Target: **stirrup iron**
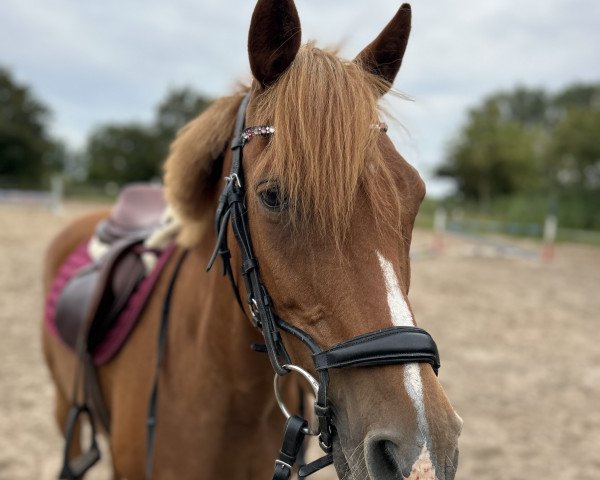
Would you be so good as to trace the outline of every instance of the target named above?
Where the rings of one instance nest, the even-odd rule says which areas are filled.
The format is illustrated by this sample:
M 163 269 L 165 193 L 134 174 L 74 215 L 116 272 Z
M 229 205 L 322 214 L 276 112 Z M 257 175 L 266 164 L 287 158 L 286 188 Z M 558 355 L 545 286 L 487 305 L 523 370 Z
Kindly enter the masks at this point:
M 95 423 L 92 415 L 86 404 L 81 405 L 72 405 L 69 411 L 65 432 L 65 441 L 63 461 L 63 465 L 59 476 L 59 480 L 76 480 L 80 478 L 92 467 L 100 460 L 101 456 L 100 450 L 97 443 Z M 78 421 L 82 416 L 87 418 L 91 427 L 91 443 L 89 449 L 71 461 L 69 459 L 69 454 L 74 438 L 74 432 Z

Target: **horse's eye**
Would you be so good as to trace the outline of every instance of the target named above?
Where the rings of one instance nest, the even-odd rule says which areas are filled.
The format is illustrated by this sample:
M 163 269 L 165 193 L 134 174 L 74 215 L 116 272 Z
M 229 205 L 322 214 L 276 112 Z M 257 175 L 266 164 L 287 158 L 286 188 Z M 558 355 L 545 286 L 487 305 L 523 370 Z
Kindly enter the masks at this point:
M 286 207 L 287 203 L 283 197 L 277 185 L 270 185 L 263 190 L 259 192 L 260 199 L 264 206 L 271 210 L 280 211 Z

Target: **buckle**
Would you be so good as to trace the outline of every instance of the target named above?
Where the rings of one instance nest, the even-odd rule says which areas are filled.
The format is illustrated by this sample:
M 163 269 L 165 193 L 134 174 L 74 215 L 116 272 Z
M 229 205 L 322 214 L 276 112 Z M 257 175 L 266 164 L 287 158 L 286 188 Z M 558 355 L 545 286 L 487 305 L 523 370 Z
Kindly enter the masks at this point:
M 332 445 L 328 445 L 323 442 L 322 437 L 320 434 L 319 439 L 319 447 L 326 453 L 330 453 L 332 450 Z
M 249 302 L 248 302 L 251 315 L 253 321 L 256 327 L 260 329 L 262 329 L 262 324 L 259 318 L 259 312 L 258 305 L 257 301 L 253 298 L 251 298 Z
M 242 185 L 238 175 L 236 173 L 232 173 L 230 176 L 226 176 L 225 179 L 228 183 L 233 182 L 238 188 L 242 188 Z
M 286 469 L 292 470 L 292 466 L 289 464 L 279 459 L 276 459 L 275 462 L 275 467 L 279 466 L 283 468 L 288 468 Z
M 273 480 L 289 480 L 292 474 L 292 466 L 285 462 L 281 460 L 277 459 L 275 462 L 273 477 L 272 476 Z

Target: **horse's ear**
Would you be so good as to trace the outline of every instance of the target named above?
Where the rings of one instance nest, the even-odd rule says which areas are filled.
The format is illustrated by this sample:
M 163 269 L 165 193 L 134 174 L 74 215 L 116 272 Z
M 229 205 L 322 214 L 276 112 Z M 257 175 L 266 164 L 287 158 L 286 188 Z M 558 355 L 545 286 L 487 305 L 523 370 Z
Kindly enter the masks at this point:
M 253 75 L 258 82 L 264 87 L 274 83 L 293 61 L 301 45 L 301 31 L 300 20 L 293 0 L 259 0 L 254 11 L 249 32 L 248 47 L 250 64 Z
M 391 87 L 400 68 L 409 38 L 411 27 L 411 8 L 409 4 L 403 4 L 392 20 L 388 24 L 375 40 L 370 44 L 356 57 L 355 62 L 360 63 L 368 71 L 383 78 Z
M 242 94 L 217 99 L 200 115 L 181 129 L 171 146 L 169 154 L 164 166 L 164 174 L 165 194 L 168 202 L 177 217 L 182 223 L 182 234 L 188 246 L 195 242 L 206 225 L 210 225 L 211 216 L 214 212 L 213 204 L 215 203 L 221 184 L 224 152 L 228 151 L 227 146 L 233 134 L 236 114 L 242 99 Z

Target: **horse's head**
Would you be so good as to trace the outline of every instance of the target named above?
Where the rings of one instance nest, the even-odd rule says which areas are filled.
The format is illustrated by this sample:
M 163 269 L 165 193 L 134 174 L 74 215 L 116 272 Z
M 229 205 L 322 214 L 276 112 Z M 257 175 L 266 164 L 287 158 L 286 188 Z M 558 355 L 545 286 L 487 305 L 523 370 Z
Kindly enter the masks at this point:
M 292 0 L 259 0 L 251 22 L 248 51 L 254 79 L 246 121 L 247 125 L 273 125 L 275 134 L 255 137 L 244 147 L 245 202 L 253 247 L 260 264 L 260 274 L 272 298 L 278 316 L 311 335 L 325 349 L 353 337 L 393 326 L 412 326 L 415 322 L 407 299 L 410 281 L 409 249 L 414 220 L 426 189 L 417 172 L 401 157 L 379 124 L 378 99 L 389 89 L 401 65 L 410 30 L 411 9 L 404 4 L 379 36 L 351 63 L 311 45 L 300 47 L 300 22 Z M 458 456 L 457 441 L 462 423 L 449 402 L 430 364 L 412 364 L 331 370 L 330 395 L 335 424 L 334 460 L 341 478 L 397 479 L 409 475 L 418 457 L 432 463 L 438 480 L 453 480 Z M 180 135 L 166 168 L 170 199 L 188 222 L 202 224 L 196 208 L 216 199 L 223 162 L 214 161 L 233 127 L 233 117 L 240 97 L 217 101 L 210 111 Z M 304 344 L 286 337 L 286 344 L 295 362 L 308 368 L 312 363 Z M 183 166 L 187 158 L 199 157 L 198 152 L 212 157 L 212 162 L 196 160 Z M 200 180 L 206 188 L 197 188 Z

